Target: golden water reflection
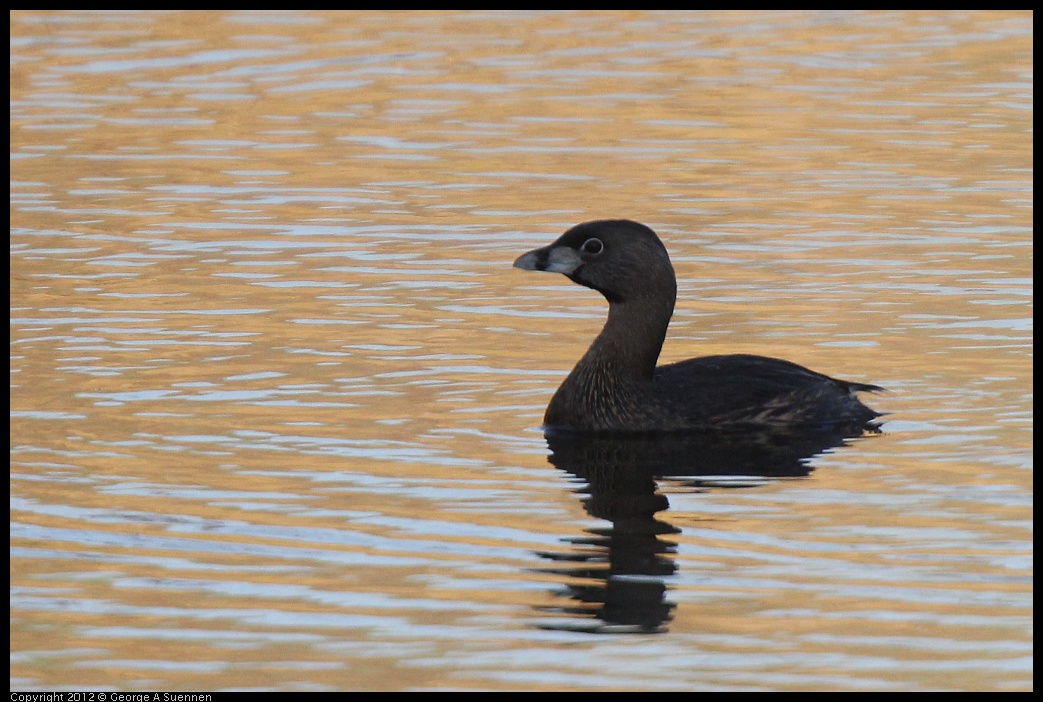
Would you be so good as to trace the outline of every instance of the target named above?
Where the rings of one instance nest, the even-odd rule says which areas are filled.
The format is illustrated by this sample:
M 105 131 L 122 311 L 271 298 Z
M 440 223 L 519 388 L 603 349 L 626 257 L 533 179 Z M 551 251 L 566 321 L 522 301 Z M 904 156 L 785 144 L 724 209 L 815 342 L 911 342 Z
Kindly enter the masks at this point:
M 1030 690 L 1032 673 L 1032 22 L 1027 12 L 157 12 L 15 11 L 11 13 L 11 689 L 538 690 Z M 534 280 L 510 268 L 511 260 L 580 221 L 618 215 L 647 222 L 663 237 L 678 271 L 679 300 L 662 359 L 740 352 L 779 356 L 842 378 L 884 385 L 885 432 L 814 456 L 804 477 L 715 481 L 626 474 L 642 488 L 632 542 L 607 559 L 629 573 L 619 553 L 649 563 L 653 578 L 616 578 L 652 590 L 647 610 L 664 634 L 615 636 L 572 630 L 599 617 L 563 616 L 562 587 L 598 584 L 557 567 L 583 549 L 613 545 L 602 477 L 553 466 L 538 423 L 551 393 L 603 324 L 604 301 L 562 279 Z

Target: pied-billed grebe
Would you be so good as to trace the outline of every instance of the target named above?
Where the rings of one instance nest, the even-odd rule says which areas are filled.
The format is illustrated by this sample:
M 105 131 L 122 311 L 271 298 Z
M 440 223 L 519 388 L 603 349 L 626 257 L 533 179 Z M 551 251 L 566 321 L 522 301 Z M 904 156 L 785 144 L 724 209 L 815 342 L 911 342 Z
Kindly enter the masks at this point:
M 630 220 L 604 220 L 575 225 L 551 245 L 525 253 L 513 265 L 521 269 L 563 273 L 574 282 L 599 291 L 610 303 L 607 322 L 599 335 L 554 395 L 544 415 L 545 427 L 597 432 L 666 432 L 754 427 L 868 426 L 878 414 L 854 397 L 857 391 L 879 391 L 879 386 L 837 380 L 785 360 L 751 355 L 721 355 L 696 358 L 656 367 L 676 298 L 675 274 L 665 246 L 650 228 Z

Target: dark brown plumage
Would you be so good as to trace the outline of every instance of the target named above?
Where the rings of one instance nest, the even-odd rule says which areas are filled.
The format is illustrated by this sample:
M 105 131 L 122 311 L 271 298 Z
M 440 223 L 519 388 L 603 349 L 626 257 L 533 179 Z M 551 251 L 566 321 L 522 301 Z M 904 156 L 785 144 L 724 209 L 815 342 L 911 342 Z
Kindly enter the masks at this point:
M 576 225 L 548 246 L 523 254 L 513 265 L 522 269 L 563 273 L 573 281 L 601 292 L 610 303 L 608 318 L 604 328 L 552 398 L 544 417 L 546 427 L 599 432 L 667 432 L 758 427 L 864 426 L 880 415 L 857 400 L 855 392 L 881 390 L 877 386 L 837 380 L 785 360 L 751 355 L 722 355 L 696 358 L 656 367 L 676 298 L 676 277 L 665 246 L 650 228 L 630 220 L 602 220 Z

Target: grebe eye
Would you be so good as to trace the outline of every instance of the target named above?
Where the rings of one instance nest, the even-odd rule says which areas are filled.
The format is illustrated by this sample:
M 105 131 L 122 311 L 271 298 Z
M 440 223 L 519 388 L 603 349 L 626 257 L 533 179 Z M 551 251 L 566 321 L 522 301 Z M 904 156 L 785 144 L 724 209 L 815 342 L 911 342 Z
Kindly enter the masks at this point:
M 591 238 L 584 242 L 581 248 L 582 252 L 596 255 L 602 252 L 604 248 L 603 242 L 599 239 L 595 238 Z

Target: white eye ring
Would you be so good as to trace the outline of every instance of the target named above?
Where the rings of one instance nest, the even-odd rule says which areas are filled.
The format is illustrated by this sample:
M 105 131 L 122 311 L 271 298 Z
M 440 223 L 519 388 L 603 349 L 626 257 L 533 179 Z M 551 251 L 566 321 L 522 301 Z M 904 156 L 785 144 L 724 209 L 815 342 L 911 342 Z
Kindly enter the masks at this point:
M 604 249 L 604 244 L 599 238 L 591 238 L 586 240 L 581 247 L 581 252 L 594 255 L 600 254 Z

